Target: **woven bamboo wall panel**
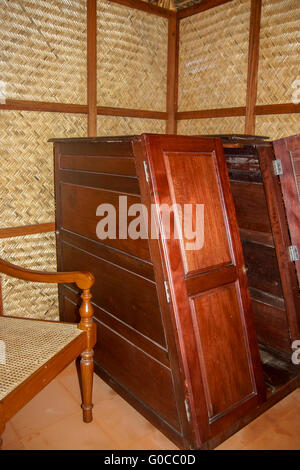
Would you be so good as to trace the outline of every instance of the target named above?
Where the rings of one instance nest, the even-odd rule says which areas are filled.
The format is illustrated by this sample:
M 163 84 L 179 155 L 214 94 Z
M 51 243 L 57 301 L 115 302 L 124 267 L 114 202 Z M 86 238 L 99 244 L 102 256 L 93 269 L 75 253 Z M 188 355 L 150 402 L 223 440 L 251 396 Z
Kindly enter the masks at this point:
M 300 133 L 300 114 L 282 114 L 279 115 L 256 116 L 256 134 L 261 135 L 269 136 L 272 140 L 293 135 Z
M 229 3 L 208 10 L 182 20 L 180 24 L 179 79 L 179 111 L 211 109 L 226 107 L 244 106 L 246 101 L 248 51 L 250 12 L 250 0 L 235 0 Z
M 43 0 L 1 0 L 0 31 L 0 46 L 1 52 L 0 65 L 1 73 L 0 80 L 5 81 L 6 99 L 16 99 L 73 103 L 86 103 L 86 0 L 57 0 L 53 1 Z
M 227 117 L 225 118 L 196 119 L 188 120 L 182 120 L 178 121 L 178 134 L 185 135 L 201 135 L 214 134 L 244 134 L 245 117 Z
M 1 130 L 0 149 L 0 228 L 43 223 L 54 221 L 53 144 L 46 142 L 50 137 L 65 137 L 86 136 L 87 119 L 86 115 L 73 115 L 69 114 L 8 111 L 0 111 L 0 126 Z
M 168 19 L 152 15 L 103 0 L 98 0 L 98 31 L 97 42 L 98 64 L 98 105 L 118 107 L 166 111 L 167 60 Z
M 109 116 L 98 116 L 98 129 L 97 136 L 109 136 L 132 135 L 146 133 L 165 133 L 166 122 L 162 120 L 142 119 L 136 118 L 121 117 Z
M 258 104 L 288 103 L 292 102 L 292 96 L 295 89 L 292 85 L 296 79 L 300 80 L 300 4 L 299 0 L 263 0 L 260 39 L 260 50 L 258 80 L 258 95 L 257 100 Z
M 58 320 L 58 301 L 57 284 L 51 284 L 35 283 L 23 281 L 2 275 L 2 284 L 3 306 L 5 315 L 24 317 L 28 317 L 51 320 Z M 56 262 L 55 233 L 45 233 L 33 235 L 0 240 L 0 257 L 20 266 L 23 266 L 29 269 L 34 269 L 52 271 L 56 271 Z

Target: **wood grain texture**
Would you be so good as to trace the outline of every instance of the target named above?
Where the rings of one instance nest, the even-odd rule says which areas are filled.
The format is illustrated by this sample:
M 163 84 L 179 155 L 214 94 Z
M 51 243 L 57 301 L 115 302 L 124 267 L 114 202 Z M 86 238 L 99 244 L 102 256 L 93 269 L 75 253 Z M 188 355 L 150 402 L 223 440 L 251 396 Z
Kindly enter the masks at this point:
M 202 1 L 199 5 L 197 4 L 183 9 L 177 12 L 177 15 L 178 19 L 182 19 L 196 14 L 218 6 L 229 2 L 233 0 L 202 0 Z
M 231 270 L 226 282 L 239 283 L 239 315 L 243 330 L 243 335 L 248 335 L 246 341 L 245 336 L 241 339 L 246 359 L 248 371 L 248 383 L 251 383 L 251 393 L 247 391 L 240 403 L 233 409 L 229 406 L 210 422 L 209 418 L 208 403 L 206 390 L 211 386 L 206 379 L 206 363 L 200 361 L 202 333 L 196 325 L 196 319 L 192 312 L 191 302 L 197 296 L 195 279 L 200 276 L 208 277 L 207 286 L 212 284 L 217 288 L 224 283 L 223 270 L 233 264 L 230 258 L 227 262 L 227 266 L 210 271 L 208 266 L 204 275 L 198 265 L 192 273 L 193 285 L 188 288 L 190 272 L 185 269 L 183 258 L 184 244 L 173 238 L 168 239 L 165 235 L 163 222 L 161 218 L 161 236 L 164 242 L 160 241 L 159 247 L 163 257 L 163 274 L 169 285 L 171 300 L 169 306 L 175 331 L 178 336 L 176 340 L 182 364 L 182 379 L 186 385 L 186 398 L 190 412 L 190 422 L 192 438 L 197 447 L 205 442 L 210 436 L 219 431 L 261 400 L 264 393 L 255 333 L 251 316 L 246 313 L 250 307 L 250 301 L 245 274 L 242 268 L 244 263 L 229 185 L 221 142 L 215 139 L 193 138 L 185 137 L 144 135 L 139 140 L 144 149 L 138 156 L 140 164 L 142 158 L 147 158 L 151 176 L 149 192 L 152 200 L 159 204 L 171 204 L 177 199 L 173 196 L 177 193 L 177 198 L 182 203 L 191 201 L 190 194 L 187 188 L 194 183 L 199 186 L 198 177 L 203 178 L 200 184 L 204 184 L 209 174 L 199 171 L 197 176 L 189 164 L 183 168 L 179 165 L 183 160 L 191 158 L 204 158 L 209 162 L 213 152 L 216 157 L 215 165 L 209 167 L 219 184 L 222 196 L 218 202 L 222 209 L 226 222 L 224 227 L 237 269 Z M 214 329 L 210 333 L 210 338 L 218 336 L 218 326 L 214 323 Z M 170 157 L 179 162 L 172 169 L 168 168 Z M 221 341 L 227 342 L 229 350 L 232 338 L 222 335 Z M 180 178 L 185 179 L 185 185 L 177 184 Z M 226 311 L 225 304 L 222 312 L 216 308 L 221 316 Z M 193 293 L 193 297 L 188 295 L 188 290 Z M 207 296 L 208 292 L 202 292 L 203 297 Z M 248 344 L 252 345 L 249 351 Z M 198 251 L 195 255 L 200 256 Z
M 250 32 L 249 37 L 248 64 L 247 90 L 246 103 L 246 112 L 245 133 L 250 134 L 255 134 L 255 108 L 257 96 L 258 71 L 259 55 L 259 46 L 260 26 L 261 18 L 262 0 L 251 0 Z
M 97 0 L 87 0 L 87 90 L 88 112 L 88 136 L 93 137 L 97 135 Z
M 13 227 L 9 228 L 0 228 L 0 239 L 3 238 L 9 238 L 22 236 L 26 235 L 44 233 L 51 232 L 55 231 L 55 223 L 53 222 L 49 222 L 49 223 L 24 226 Z
M 283 173 L 280 177 L 281 184 L 284 201 L 292 244 L 295 245 L 300 253 L 300 135 L 278 140 L 273 143 L 276 158 L 281 160 L 283 169 Z M 295 261 L 299 287 L 300 285 L 300 261 Z
M 168 21 L 168 53 L 167 76 L 167 111 L 168 119 L 166 125 L 166 134 L 177 134 L 177 124 L 176 115 L 178 104 L 178 72 L 179 50 L 179 22 L 177 17 L 170 17 Z

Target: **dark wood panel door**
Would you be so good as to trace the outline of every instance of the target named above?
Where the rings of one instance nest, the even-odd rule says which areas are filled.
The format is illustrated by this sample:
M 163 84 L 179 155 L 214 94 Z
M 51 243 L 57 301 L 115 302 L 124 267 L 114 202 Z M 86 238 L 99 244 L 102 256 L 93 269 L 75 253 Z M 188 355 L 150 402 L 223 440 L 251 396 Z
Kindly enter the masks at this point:
M 184 401 L 184 408 L 178 404 L 179 409 L 185 409 L 185 414 L 182 418 L 183 425 L 191 435 L 196 447 L 202 446 L 205 441 L 231 425 L 252 408 L 256 407 L 264 398 L 264 383 L 252 313 L 242 250 L 221 140 L 202 138 L 144 135 L 134 143 L 140 177 L 145 170 L 144 183 L 141 187 L 143 201 L 149 205 L 154 203 L 154 212 L 159 229 L 159 239 L 150 241 L 152 257 L 160 251 L 161 273 L 156 270 L 161 302 L 165 304 L 164 313 L 166 325 L 171 315 L 174 330 L 167 332 L 167 340 L 170 344 L 175 333 L 179 367 L 185 385 L 184 394 L 180 399 Z M 166 207 L 173 208 L 170 226 L 164 212 Z
M 282 166 L 282 174 L 280 175 L 280 179 L 290 233 L 294 253 L 300 257 L 300 134 L 279 140 L 273 142 L 276 159 L 281 160 Z M 300 285 L 300 260 L 295 260 L 295 264 L 296 268 L 299 287 Z

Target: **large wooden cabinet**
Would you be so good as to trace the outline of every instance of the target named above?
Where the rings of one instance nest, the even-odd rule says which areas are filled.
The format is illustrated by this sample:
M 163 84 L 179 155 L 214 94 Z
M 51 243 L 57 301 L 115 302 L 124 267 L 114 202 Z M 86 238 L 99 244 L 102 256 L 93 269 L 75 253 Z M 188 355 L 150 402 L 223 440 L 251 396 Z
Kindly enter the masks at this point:
M 224 142 L 231 183 L 231 191 L 221 139 L 154 135 L 80 139 L 54 139 L 58 270 L 90 270 L 96 278 L 93 294 L 98 340 L 95 350 L 95 371 L 178 445 L 185 448 L 211 448 L 255 416 L 266 402 L 266 391 L 248 287 L 247 262 L 253 307 L 255 289 L 265 292 L 252 284 L 250 258 L 245 243 L 272 238 L 267 230 L 262 237 L 254 237 L 255 227 L 243 227 L 239 191 L 234 195 L 232 154 L 243 146 Z M 99 239 L 95 230 L 100 219 L 96 214 L 100 204 L 111 204 L 119 215 L 119 204 L 124 204 L 125 195 L 127 207 L 143 202 L 159 228 L 159 236 L 148 240 L 127 238 L 122 234 L 114 239 Z M 204 204 L 204 243 L 201 249 L 187 249 L 190 242 L 184 235 L 178 239 L 171 230 L 170 238 L 162 209 L 163 205 L 175 207 L 171 221 L 178 225 L 179 208 L 185 204 Z M 66 321 L 73 321 L 78 303 L 78 293 L 72 285 L 63 285 L 59 290 L 61 318 Z M 281 397 L 293 388 L 290 384 L 285 391 L 281 388 Z M 293 376 L 293 387 L 297 387 L 298 379 Z M 118 234 L 122 221 L 118 220 L 116 229 Z M 135 217 L 128 216 L 128 225 Z M 261 223 L 268 223 L 257 217 Z

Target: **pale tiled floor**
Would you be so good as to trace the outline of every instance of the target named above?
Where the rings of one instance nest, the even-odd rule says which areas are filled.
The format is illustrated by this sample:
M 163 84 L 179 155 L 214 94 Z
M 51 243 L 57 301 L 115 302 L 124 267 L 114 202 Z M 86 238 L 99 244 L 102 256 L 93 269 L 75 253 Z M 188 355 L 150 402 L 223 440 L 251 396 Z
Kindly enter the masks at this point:
M 9 422 L 3 435 L 3 449 L 58 450 L 73 449 L 116 450 L 134 449 L 157 450 L 176 450 L 176 446 L 171 442 L 120 397 L 96 375 L 94 383 L 94 421 L 88 425 L 81 421 L 80 395 L 75 365 L 73 364 L 66 369 Z M 300 389 L 298 389 L 271 409 L 222 444 L 218 449 L 300 449 Z

